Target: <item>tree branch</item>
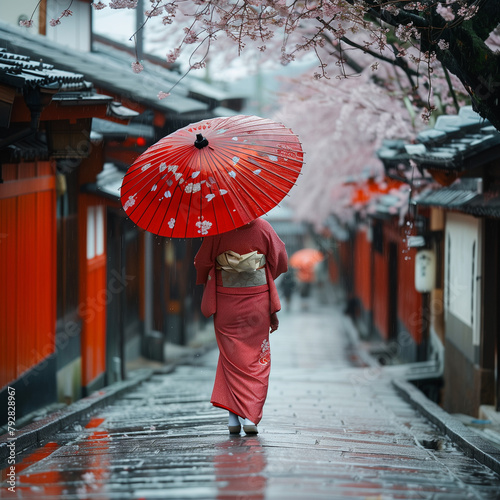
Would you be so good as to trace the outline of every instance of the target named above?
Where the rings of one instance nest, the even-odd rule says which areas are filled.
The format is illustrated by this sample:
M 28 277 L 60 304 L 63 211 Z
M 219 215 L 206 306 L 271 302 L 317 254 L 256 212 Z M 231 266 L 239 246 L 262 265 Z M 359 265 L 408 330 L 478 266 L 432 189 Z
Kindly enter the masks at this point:
M 367 13 L 378 19 L 379 19 L 395 27 L 401 24 L 404 25 L 411 23 L 417 28 L 422 30 L 430 28 L 429 27 L 428 21 L 422 17 L 405 10 L 400 9 L 398 14 L 393 14 L 389 12 L 384 8 L 384 3 L 380 4 L 376 1 L 372 0 L 365 0 L 366 5 L 370 6 Z M 346 0 L 349 4 L 354 5 L 358 2 L 355 0 Z M 388 2 L 389 4 L 393 4 L 395 2 Z
M 366 68 L 364 67 L 358 63 L 352 58 L 348 55 L 344 54 L 342 56 L 345 60 L 348 66 L 352 68 L 355 72 L 360 73 Z M 331 38 L 324 33 L 323 32 L 322 38 L 338 53 L 340 53 L 340 49 L 339 49 L 338 45 L 334 44 Z M 333 55 L 333 53 L 329 54 Z
M 408 67 L 407 63 L 401 58 L 392 59 L 365 47 L 355 42 L 344 36 L 339 40 L 354 48 L 358 49 L 371 56 L 379 60 L 400 68 L 406 74 L 411 86 L 414 88 L 415 84 L 412 77 L 418 77 L 418 72 Z M 316 19 L 321 23 L 322 23 L 325 29 L 335 34 L 337 30 L 331 26 L 321 18 Z M 363 68 L 359 69 L 359 65 L 352 60 L 353 64 L 347 63 L 356 71 L 361 72 Z M 325 36 L 324 38 L 328 40 L 333 47 L 334 43 Z M 354 67 L 358 65 L 358 68 Z

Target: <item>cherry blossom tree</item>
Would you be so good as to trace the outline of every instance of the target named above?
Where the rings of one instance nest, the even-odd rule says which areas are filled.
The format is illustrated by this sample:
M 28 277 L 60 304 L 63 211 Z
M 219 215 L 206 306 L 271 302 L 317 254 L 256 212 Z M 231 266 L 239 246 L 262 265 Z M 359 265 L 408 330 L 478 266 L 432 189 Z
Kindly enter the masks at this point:
M 345 51 L 342 63 L 338 65 L 345 76 L 334 79 L 322 78 L 314 83 L 305 75 L 287 84 L 282 93 L 281 107 L 276 117 L 292 128 L 302 140 L 306 154 L 306 163 L 300 183 L 292 190 L 290 202 L 298 219 L 310 221 L 319 229 L 331 213 L 344 222 L 350 220 L 356 211 L 370 210 L 370 205 L 356 203 L 354 194 L 356 190 L 367 191 L 373 199 L 389 191 L 398 202 L 393 208 L 399 213 L 402 224 L 407 210 L 413 175 L 408 171 L 407 185 L 388 185 L 381 163 L 375 156 L 384 139 L 414 140 L 418 132 L 426 126 L 426 122 L 418 119 L 415 110 L 431 100 L 435 109 L 433 119 L 439 114 L 453 114 L 467 101 L 466 92 L 458 78 L 448 73 L 439 65 L 434 68 L 432 87 L 428 80 L 428 75 L 418 76 L 418 66 L 412 61 L 404 66 L 394 65 L 390 59 L 385 57 L 374 63 L 371 55 L 360 51 Z M 372 185 L 388 187 L 376 193 L 369 189 L 368 176 L 376 181 Z M 415 78 L 420 78 L 420 85 L 415 85 Z M 409 48 L 407 52 L 411 51 L 418 56 L 414 48 Z
M 427 86 L 432 87 L 436 66 L 441 66 L 446 75 L 455 75 L 465 87 L 476 110 L 500 129 L 500 72 L 499 55 L 486 41 L 500 23 L 500 12 L 495 1 L 487 0 L 423 0 L 419 1 L 363 0 L 150 0 L 150 7 L 146 13 L 146 21 L 158 16 L 167 29 L 179 32 L 178 19 L 182 19 L 182 40 L 166 52 L 168 61 L 174 61 L 184 49 L 198 54 L 191 66 L 203 67 L 208 54 L 221 38 L 226 38 L 234 43 L 240 55 L 249 43 L 257 44 L 260 51 L 267 51 L 272 45 L 278 45 L 281 62 L 285 64 L 311 50 L 318 56 L 319 65 L 318 78 L 331 76 L 330 62 L 326 54 L 335 53 L 341 76 L 347 76 L 345 64 L 349 55 L 346 49 L 356 48 L 375 59 L 389 62 L 404 71 L 414 87 L 420 87 L 422 78 L 427 77 Z M 136 8 L 137 0 L 99 0 L 93 4 L 95 8 Z M 428 98 L 426 114 L 431 114 L 435 105 Z
M 424 124 L 419 119 L 414 126 L 402 99 L 390 94 L 372 80 L 372 69 L 368 68 L 356 78 L 349 79 L 349 85 L 342 79 L 323 79 L 316 81 L 302 77 L 289 83 L 282 93 L 280 110 L 276 113 L 275 118 L 287 124 L 300 138 L 305 152 L 305 163 L 300 181 L 291 191 L 288 202 L 298 219 L 310 222 L 319 228 L 331 213 L 343 220 L 349 220 L 353 214 L 352 193 L 352 184 L 370 175 L 383 183 L 384 174 L 382 165 L 374 154 L 384 139 L 393 138 L 412 140 Z

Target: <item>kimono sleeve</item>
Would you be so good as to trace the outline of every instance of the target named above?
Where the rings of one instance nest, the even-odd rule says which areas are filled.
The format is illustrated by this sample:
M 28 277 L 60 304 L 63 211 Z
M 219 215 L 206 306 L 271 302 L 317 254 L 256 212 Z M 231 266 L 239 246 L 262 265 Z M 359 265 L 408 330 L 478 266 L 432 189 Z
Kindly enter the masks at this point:
M 271 226 L 268 231 L 269 245 L 269 249 L 266 256 L 266 264 L 269 268 L 271 275 L 274 280 L 280 275 L 288 270 L 288 257 L 286 251 L 285 245 L 272 228 Z
M 204 238 L 203 242 L 194 259 L 194 265 L 197 271 L 197 275 L 196 284 L 206 284 L 208 279 L 209 272 L 213 268 L 214 264 L 215 257 L 213 255 L 213 238 Z

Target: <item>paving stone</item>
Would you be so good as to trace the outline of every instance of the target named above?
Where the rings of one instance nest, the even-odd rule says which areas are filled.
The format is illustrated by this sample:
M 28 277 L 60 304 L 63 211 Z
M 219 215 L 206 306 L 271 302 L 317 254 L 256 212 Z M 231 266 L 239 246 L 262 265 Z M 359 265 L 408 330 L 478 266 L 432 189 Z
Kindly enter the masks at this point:
M 411 396 L 404 396 L 384 370 L 351 365 L 363 356 L 352 356 L 353 347 L 347 344 L 345 320 L 333 302 L 302 313 L 298 307 L 280 315 L 280 329 L 271 336 L 272 368 L 268 398 L 257 436 L 228 436 L 225 412 L 209 404 L 217 359 L 216 350 L 194 358 L 169 373 L 157 373 L 132 386 L 121 388 L 113 398 L 99 400 L 90 413 L 83 408 L 80 417 L 55 433 L 40 435 L 41 446 L 21 455 L 17 468 L 17 494 L 19 498 L 51 500 L 206 499 L 327 500 L 366 499 L 493 500 L 500 497 L 500 475 L 462 451 L 441 428 L 447 413 L 439 412 L 436 426 L 412 404 L 415 399 L 421 407 L 427 400 L 410 388 Z M 457 433 L 463 429 L 450 420 L 451 431 Z M 473 440 L 469 432 L 463 432 L 463 444 Z M 492 451 L 487 449 L 482 457 L 485 461 Z

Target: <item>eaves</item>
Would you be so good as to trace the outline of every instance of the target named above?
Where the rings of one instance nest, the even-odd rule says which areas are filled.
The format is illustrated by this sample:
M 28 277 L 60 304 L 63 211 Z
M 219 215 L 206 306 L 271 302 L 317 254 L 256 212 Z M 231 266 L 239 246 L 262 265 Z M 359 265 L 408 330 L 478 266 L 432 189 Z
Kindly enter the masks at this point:
M 100 54 L 79 52 L 65 47 L 48 40 L 44 37 L 0 21 L 0 46 L 35 59 L 40 59 L 66 71 L 81 73 L 85 78 L 104 91 L 119 95 L 124 98 L 137 102 L 149 108 L 168 114 L 202 113 L 209 110 L 209 106 L 205 103 L 188 97 L 188 89 L 184 84 L 179 84 L 169 97 L 161 100 L 157 97 L 160 91 L 166 91 L 179 80 L 180 76 L 176 73 L 166 70 L 161 71 L 147 68 L 139 74 L 134 74 L 130 66 Z

